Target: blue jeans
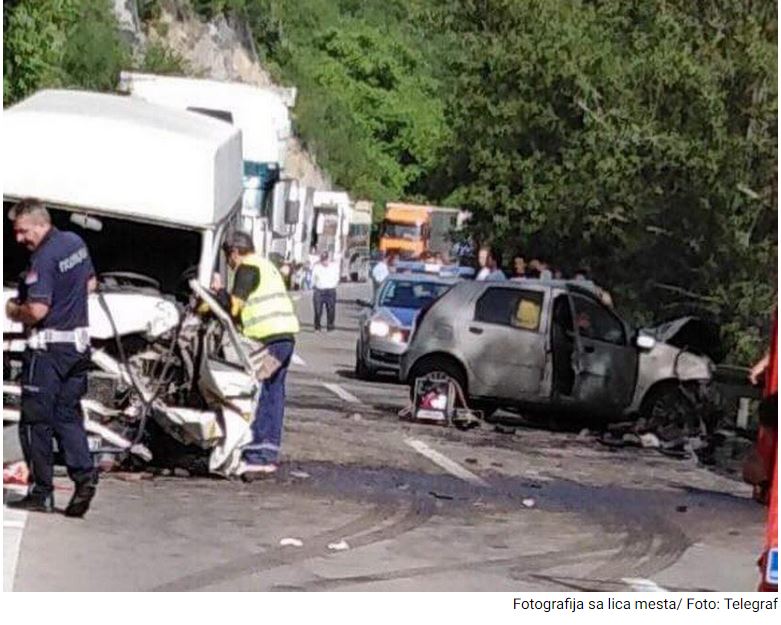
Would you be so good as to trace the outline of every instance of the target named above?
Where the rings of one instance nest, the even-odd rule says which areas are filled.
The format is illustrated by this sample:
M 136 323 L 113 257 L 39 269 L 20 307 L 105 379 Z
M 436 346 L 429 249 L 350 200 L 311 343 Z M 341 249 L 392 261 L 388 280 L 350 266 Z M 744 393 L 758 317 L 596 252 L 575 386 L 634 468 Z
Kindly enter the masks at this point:
M 243 458 L 247 464 L 265 464 L 277 462 L 281 443 L 286 395 L 285 388 L 286 375 L 293 352 L 295 343 L 289 339 L 269 344 L 268 349 L 271 354 L 282 363 L 281 367 L 269 378 L 263 381 L 260 396 L 254 420 L 251 427 L 253 437 L 251 444 L 243 447 Z

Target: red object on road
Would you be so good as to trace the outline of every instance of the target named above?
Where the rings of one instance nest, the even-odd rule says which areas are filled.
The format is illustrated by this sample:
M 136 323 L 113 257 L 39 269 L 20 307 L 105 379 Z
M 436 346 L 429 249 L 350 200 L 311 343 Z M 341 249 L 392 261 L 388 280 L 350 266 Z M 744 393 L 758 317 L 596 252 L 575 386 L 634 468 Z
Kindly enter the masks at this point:
M 3 467 L 3 484 L 28 486 L 29 471 L 25 462 L 20 461 Z

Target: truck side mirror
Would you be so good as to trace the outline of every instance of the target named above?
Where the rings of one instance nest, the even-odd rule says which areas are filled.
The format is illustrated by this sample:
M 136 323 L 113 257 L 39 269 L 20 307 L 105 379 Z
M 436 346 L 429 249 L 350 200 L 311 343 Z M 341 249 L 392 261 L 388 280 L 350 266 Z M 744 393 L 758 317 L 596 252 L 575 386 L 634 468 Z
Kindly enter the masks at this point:
M 285 213 L 284 217 L 286 225 L 294 225 L 298 223 L 300 210 L 300 202 L 297 200 L 287 200 L 285 204 Z

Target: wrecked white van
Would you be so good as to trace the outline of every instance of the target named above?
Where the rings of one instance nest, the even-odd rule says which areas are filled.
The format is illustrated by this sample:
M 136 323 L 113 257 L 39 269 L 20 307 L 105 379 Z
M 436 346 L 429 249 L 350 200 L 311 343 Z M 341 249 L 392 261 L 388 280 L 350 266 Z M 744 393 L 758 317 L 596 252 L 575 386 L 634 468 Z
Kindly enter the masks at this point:
M 159 456 L 184 450 L 200 450 L 211 472 L 229 475 L 238 465 L 241 446 L 250 440 L 249 425 L 259 393 L 233 324 L 204 290 L 215 270 L 224 270 L 218 249 L 225 232 L 240 220 L 242 188 L 241 132 L 231 125 L 199 115 L 161 107 L 128 97 L 75 91 L 41 91 L 4 112 L 3 187 L 4 215 L 18 199 L 29 196 L 44 200 L 57 227 L 77 232 L 87 243 L 98 275 L 99 291 L 89 297 L 93 369 L 89 376 L 89 390 L 82 403 L 92 448 L 123 461 L 168 463 Z M 22 327 L 4 318 L 4 422 L 19 418 L 21 355 L 25 345 Z M 28 253 L 14 242 L 11 222 L 4 216 L 3 301 L 15 295 L 15 285 L 28 260 Z M 213 314 L 205 318 L 195 313 L 196 296 L 210 304 Z

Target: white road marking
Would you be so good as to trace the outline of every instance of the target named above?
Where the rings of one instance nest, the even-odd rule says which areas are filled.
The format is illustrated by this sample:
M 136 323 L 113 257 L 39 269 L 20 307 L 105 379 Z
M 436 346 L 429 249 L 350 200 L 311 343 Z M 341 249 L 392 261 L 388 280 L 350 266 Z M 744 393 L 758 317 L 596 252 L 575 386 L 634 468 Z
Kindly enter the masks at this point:
M 294 365 L 302 366 L 306 367 L 307 365 L 303 358 L 302 358 L 295 353 L 293 353 L 291 360 Z
M 342 399 L 348 402 L 353 403 L 361 403 L 359 399 L 341 387 L 340 385 L 332 383 L 327 383 L 323 382 L 322 384 L 325 388 L 338 396 Z
M 25 521 L 15 520 L 5 520 L 4 518 L 3 525 L 4 528 L 8 528 L 23 529 L 25 524 Z
M 489 483 L 441 453 L 431 448 L 425 443 L 417 439 L 405 439 L 406 444 L 451 474 L 463 480 L 478 486 L 489 487 Z
M 640 578 L 622 578 L 623 582 L 631 586 L 632 590 L 639 592 L 668 592 L 668 591 L 651 580 Z
M 3 514 L 3 592 L 12 592 L 14 583 L 23 533 L 27 518 L 27 513 L 22 511 L 8 509 L 4 507 Z

